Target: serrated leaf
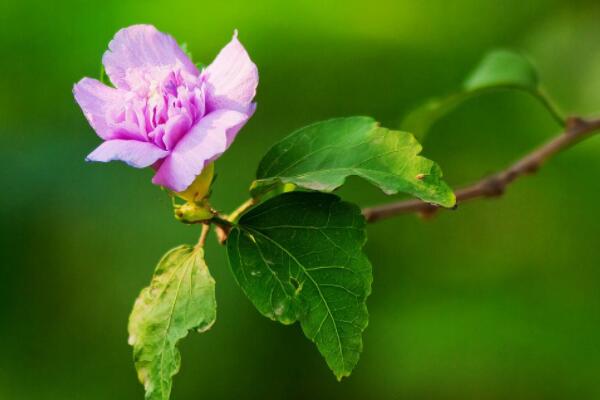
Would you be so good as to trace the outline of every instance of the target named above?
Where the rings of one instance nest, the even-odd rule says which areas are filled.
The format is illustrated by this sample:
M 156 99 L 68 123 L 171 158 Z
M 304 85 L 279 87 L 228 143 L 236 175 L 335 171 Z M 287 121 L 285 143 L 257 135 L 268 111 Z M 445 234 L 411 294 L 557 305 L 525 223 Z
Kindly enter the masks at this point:
M 156 269 L 150 286 L 142 290 L 134 305 L 129 321 L 129 343 L 134 349 L 134 360 L 140 382 L 144 384 L 147 400 L 165 400 L 169 398 L 172 385 L 172 377 L 178 372 L 180 365 L 180 354 L 175 344 L 182 339 L 193 329 L 201 332 L 209 330 L 216 318 L 215 283 L 205 263 L 203 249 L 184 245 L 173 249 L 163 256 Z
M 417 138 L 422 139 L 435 122 L 469 99 L 488 92 L 497 90 L 508 89 L 523 91 L 532 95 L 543 104 L 560 125 L 564 125 L 564 118 L 552 103 L 546 94 L 541 90 L 537 71 L 531 62 L 520 54 L 506 50 L 496 50 L 487 54 L 469 76 L 464 83 L 461 91 L 442 98 L 432 99 L 415 109 L 406 116 L 401 124 L 402 128 L 414 133 Z
M 241 217 L 238 225 L 231 230 L 227 243 L 228 256 L 234 276 L 246 295 L 263 315 L 287 325 L 299 321 L 306 336 L 313 341 L 338 379 L 348 376 L 358 361 L 362 348 L 362 333 L 369 321 L 365 301 L 370 292 L 372 277 L 371 264 L 361 250 L 366 240 L 364 219 L 359 208 L 352 204 L 341 201 L 336 195 L 314 192 L 290 192 L 275 197 L 257 206 Z
M 282 184 L 293 184 L 303 188 L 328 192 L 334 190 L 343 184 L 348 176 L 355 175 L 363 178 L 382 189 L 387 194 L 394 194 L 400 192 L 411 194 L 426 201 L 451 208 L 455 202 L 454 194 L 447 184 L 441 179 L 442 173 L 438 165 L 419 155 L 422 148 L 411 133 L 390 130 L 382 127 L 370 117 L 350 117 L 329 120 L 311 125 L 296 131 L 273 146 L 261 160 L 257 173 L 257 179 L 251 187 L 252 194 L 257 197 Z

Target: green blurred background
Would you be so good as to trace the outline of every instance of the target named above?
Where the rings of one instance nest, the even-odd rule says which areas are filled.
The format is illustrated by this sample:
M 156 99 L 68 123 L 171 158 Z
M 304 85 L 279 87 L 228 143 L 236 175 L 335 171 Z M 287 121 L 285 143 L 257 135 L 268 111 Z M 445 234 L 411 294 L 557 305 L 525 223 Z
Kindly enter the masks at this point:
M 83 76 L 98 77 L 101 56 L 115 31 L 133 23 L 150 23 L 187 43 L 196 60 L 208 64 L 237 28 L 260 73 L 258 111 L 231 148 L 217 163 L 219 177 L 212 202 L 227 211 L 244 200 L 259 159 L 273 142 L 302 125 L 335 116 L 371 115 L 389 127 L 397 127 L 403 114 L 429 96 L 453 92 L 486 50 L 500 46 L 518 49 L 535 60 L 546 87 L 566 112 L 587 115 L 600 109 L 600 4 L 596 1 L 517 0 L 401 1 L 239 1 L 217 2 L 153 1 L 53 2 L 8 0 L 0 5 L 0 115 L 1 159 L 0 399 L 143 399 L 142 386 L 137 383 L 126 333 L 127 315 L 140 289 L 148 283 L 157 260 L 168 248 L 197 240 L 198 228 L 181 225 L 172 218 L 169 198 L 150 182 L 151 173 L 116 164 L 84 164 L 84 156 L 100 143 L 72 98 L 72 85 Z M 367 250 L 374 267 L 373 293 L 368 301 L 371 318 L 364 336 L 363 357 L 350 378 L 338 383 L 298 326 L 283 327 L 260 316 L 244 297 L 229 272 L 224 250 L 210 239 L 206 259 L 217 281 L 218 319 L 211 332 L 191 335 L 182 343 L 182 370 L 175 380 L 173 399 L 405 399 L 600 399 L 600 183 L 600 138 L 594 138 L 557 157 L 535 176 L 518 181 L 502 199 L 475 202 L 427 221 L 406 215 L 370 226 Z M 470 102 L 437 124 L 425 143 L 425 154 L 440 163 L 450 184 L 461 185 L 498 169 L 560 130 L 542 108 L 525 94 L 500 92 Z M 390 200 L 384 194 L 353 178 L 340 194 L 365 206 Z

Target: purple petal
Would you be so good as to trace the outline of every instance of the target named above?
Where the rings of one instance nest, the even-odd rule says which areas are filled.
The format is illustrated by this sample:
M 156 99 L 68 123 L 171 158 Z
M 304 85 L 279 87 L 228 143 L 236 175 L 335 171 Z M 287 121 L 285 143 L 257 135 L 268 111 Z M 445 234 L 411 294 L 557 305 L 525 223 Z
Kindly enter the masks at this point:
M 127 77 L 127 70 L 151 66 L 175 65 L 180 64 L 190 73 L 197 76 L 199 73 L 196 67 L 181 49 L 172 37 L 157 30 L 153 25 L 133 25 L 119 30 L 109 44 L 109 49 L 104 53 L 103 63 L 108 75 L 115 86 L 124 89 L 131 89 Z
M 207 87 L 207 105 L 208 111 L 220 109 L 231 109 L 247 113 L 250 111 L 250 104 L 255 96 L 258 83 L 258 71 L 256 66 L 251 60 L 243 45 L 237 40 L 237 30 L 232 39 L 220 52 L 216 58 L 206 69 L 203 73 Z
M 256 109 L 256 103 L 251 103 L 248 108 L 246 112 L 246 119 L 237 125 L 230 128 L 226 131 L 227 149 L 231 145 L 240 130 L 250 118 L 254 113 Z
M 74 85 L 73 92 L 76 100 L 90 124 L 101 139 L 107 140 L 116 136 L 114 129 L 110 128 L 106 118 L 108 107 L 113 107 L 123 102 L 123 93 L 117 89 L 109 87 L 94 79 L 84 78 Z
M 229 129 L 239 130 L 248 118 L 247 114 L 231 110 L 219 110 L 207 115 L 198 122 L 185 137 L 181 139 L 168 157 L 164 159 L 152 181 L 155 184 L 164 186 L 177 192 L 185 190 L 201 172 L 205 164 L 219 157 L 227 148 L 229 144 L 227 138 Z
M 86 161 L 107 162 L 115 160 L 119 160 L 137 168 L 142 168 L 150 166 L 160 159 L 166 157 L 169 153 L 153 144 L 148 142 L 143 142 L 132 140 L 124 140 L 118 139 L 104 142 L 86 157 Z
M 165 127 L 165 131 L 164 135 L 162 139 L 165 146 L 167 150 L 173 149 L 181 138 L 189 131 L 193 122 L 189 116 L 185 113 L 181 113 L 173 116 L 166 122 Z

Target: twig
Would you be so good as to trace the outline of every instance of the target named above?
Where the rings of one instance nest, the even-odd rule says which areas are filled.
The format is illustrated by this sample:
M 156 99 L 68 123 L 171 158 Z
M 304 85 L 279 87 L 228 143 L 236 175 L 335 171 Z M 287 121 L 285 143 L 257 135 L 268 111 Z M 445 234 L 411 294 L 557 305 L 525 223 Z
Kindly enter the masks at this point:
M 520 159 L 504 170 L 481 180 L 473 184 L 455 191 L 457 204 L 479 198 L 500 197 L 506 190 L 508 185 L 521 176 L 533 173 L 539 169 L 546 160 L 584 139 L 593 136 L 600 127 L 600 119 L 587 120 L 577 117 L 572 117 L 567 120 L 565 131 Z M 431 215 L 438 210 L 438 206 L 419 200 L 413 199 L 363 209 L 363 214 L 367 222 L 371 223 L 401 214 L 413 213 L 417 212 L 425 216 Z

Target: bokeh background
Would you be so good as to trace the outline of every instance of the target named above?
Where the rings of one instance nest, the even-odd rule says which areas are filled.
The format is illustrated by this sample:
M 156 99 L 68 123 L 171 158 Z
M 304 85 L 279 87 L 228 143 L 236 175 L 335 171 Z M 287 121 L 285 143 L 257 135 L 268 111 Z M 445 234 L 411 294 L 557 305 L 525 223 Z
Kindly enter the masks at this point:
M 371 115 L 393 129 L 408 110 L 430 96 L 453 92 L 487 49 L 510 47 L 529 55 L 539 67 L 544 85 L 566 112 L 587 115 L 600 110 L 600 5 L 596 0 L 314 1 L 234 1 L 220 2 L 107 0 L 100 2 L 7 0 L 0 5 L 0 163 L 1 276 L 0 281 L 0 399 L 142 399 L 142 386 L 137 383 L 126 333 L 127 317 L 138 291 L 149 282 L 155 263 L 168 248 L 197 240 L 198 228 L 181 225 L 172 218 L 169 198 L 150 183 L 151 173 L 116 164 L 84 164 L 84 156 L 100 143 L 72 98 L 71 86 L 83 76 L 99 76 L 101 55 L 115 31 L 133 23 L 150 23 L 187 43 L 196 60 L 208 64 L 236 29 L 260 70 L 258 111 L 217 166 L 219 176 L 212 203 L 228 211 L 244 200 L 259 159 L 273 142 L 304 124 L 336 116 Z M 338 384 L 313 345 L 303 337 L 298 326 L 283 327 L 260 316 L 238 288 L 229 271 L 224 251 L 211 238 L 207 251 L 208 264 L 217 281 L 218 320 L 211 332 L 191 335 L 182 342 L 182 370 L 175 380 L 173 399 L 404 399 L 600 399 L 600 138 L 593 138 L 552 160 L 539 174 L 516 182 L 502 199 L 475 202 L 425 222 L 410 214 L 370 226 L 367 250 L 374 267 L 373 293 L 368 301 L 371 316 L 361 360 L 351 377 Z M 464 184 L 496 170 L 560 130 L 537 102 L 523 94 L 501 92 L 473 100 L 437 124 L 424 144 L 424 154 L 440 163 L 450 184 Z M 389 201 L 381 192 L 353 178 L 339 194 L 364 206 Z

